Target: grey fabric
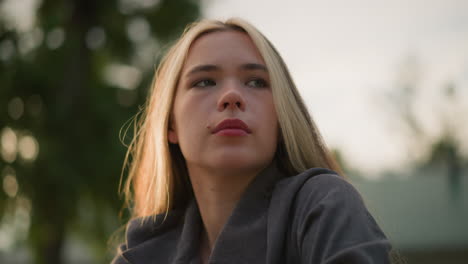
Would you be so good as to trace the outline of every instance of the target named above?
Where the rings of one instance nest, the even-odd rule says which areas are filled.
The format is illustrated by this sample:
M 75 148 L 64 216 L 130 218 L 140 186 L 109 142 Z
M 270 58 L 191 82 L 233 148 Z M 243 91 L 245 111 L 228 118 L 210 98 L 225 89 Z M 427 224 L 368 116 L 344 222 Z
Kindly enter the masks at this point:
M 313 168 L 295 176 L 285 176 L 272 163 L 250 183 L 219 235 L 208 263 L 240 264 L 245 263 L 267 263 L 276 264 L 283 263 L 332 264 L 345 263 L 352 264 L 389 263 L 390 243 L 367 210 L 360 196 L 353 186 L 330 170 L 319 168 Z M 185 210 L 175 210 L 170 212 L 164 221 L 164 215 L 159 215 L 149 221 L 138 219 L 132 220 L 127 227 L 127 242 L 122 245 L 112 263 L 117 264 L 127 263 L 138 264 L 161 263 L 200 263 L 198 252 L 202 222 L 196 201 L 192 199 Z

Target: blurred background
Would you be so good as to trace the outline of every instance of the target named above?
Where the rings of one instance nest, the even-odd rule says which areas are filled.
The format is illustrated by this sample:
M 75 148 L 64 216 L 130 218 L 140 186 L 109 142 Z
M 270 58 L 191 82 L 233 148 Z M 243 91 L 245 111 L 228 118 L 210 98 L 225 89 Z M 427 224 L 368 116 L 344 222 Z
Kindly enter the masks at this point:
M 187 23 L 203 17 L 224 19 L 233 16 L 245 18 L 259 28 L 274 44 L 283 56 L 314 119 L 352 182 L 362 194 L 370 210 L 407 263 L 468 263 L 468 78 L 468 2 L 463 0 L 326 1 L 168 0 L 0 0 L 0 263 L 109 263 L 114 249 L 111 237 L 128 218 L 118 187 L 126 148 L 121 139 L 128 143 L 132 130 L 124 137 L 125 126 L 143 105 L 154 70 L 167 45 L 180 34 Z

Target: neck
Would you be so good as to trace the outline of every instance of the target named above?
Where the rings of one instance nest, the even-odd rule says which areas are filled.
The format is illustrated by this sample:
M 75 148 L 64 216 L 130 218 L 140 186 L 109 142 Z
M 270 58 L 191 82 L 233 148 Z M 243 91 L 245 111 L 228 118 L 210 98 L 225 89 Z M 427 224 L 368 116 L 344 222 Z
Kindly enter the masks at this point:
M 201 239 L 202 249 L 202 254 L 206 254 L 207 252 L 211 252 L 215 244 L 217 238 L 226 222 L 243 193 L 252 179 L 258 174 L 259 170 L 251 171 L 245 171 L 231 172 L 227 175 L 225 170 L 222 172 L 210 171 L 189 166 L 188 169 L 195 197 L 198 205 L 204 228 Z

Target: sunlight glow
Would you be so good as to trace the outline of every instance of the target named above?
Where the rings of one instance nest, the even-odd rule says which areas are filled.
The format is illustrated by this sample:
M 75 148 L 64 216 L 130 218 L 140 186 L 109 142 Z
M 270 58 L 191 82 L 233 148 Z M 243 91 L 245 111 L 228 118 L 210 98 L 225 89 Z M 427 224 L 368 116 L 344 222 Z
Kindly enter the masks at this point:
M 2 2 L 0 2 L 0 19 L 4 21 L 8 28 L 13 30 L 14 29 L 19 32 L 23 32 L 28 31 L 33 27 L 36 22 L 36 12 L 42 1 L 38 0 L 5 0 Z
M 36 139 L 32 136 L 28 135 L 21 137 L 18 144 L 19 152 L 21 158 L 27 161 L 33 161 L 36 159 L 39 152 L 39 144 Z
M 53 50 L 59 48 L 63 43 L 65 39 L 65 32 L 62 28 L 58 27 L 50 31 L 47 35 L 46 43 L 49 49 Z
M 2 131 L 0 135 L 1 151 L 1 155 L 4 161 L 11 163 L 15 161 L 16 160 L 17 150 L 17 138 L 16 134 L 11 128 L 7 127 L 5 127 Z
M 132 66 L 121 64 L 110 64 L 105 68 L 104 73 L 104 77 L 105 81 L 111 85 L 124 89 L 128 90 L 132 90 L 136 88 L 140 84 L 142 76 L 141 71 L 137 68 Z
M 4 176 L 3 181 L 3 189 L 4 191 L 9 197 L 14 198 L 16 195 L 18 191 L 18 184 L 15 176 L 13 175 L 7 174 L 9 175 Z

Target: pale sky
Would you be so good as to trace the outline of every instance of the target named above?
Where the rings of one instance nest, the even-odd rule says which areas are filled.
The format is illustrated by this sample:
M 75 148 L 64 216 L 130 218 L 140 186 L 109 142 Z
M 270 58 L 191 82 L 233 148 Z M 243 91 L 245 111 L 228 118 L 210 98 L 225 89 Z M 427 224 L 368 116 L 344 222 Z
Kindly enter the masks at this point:
M 419 94 L 415 107 L 429 134 L 434 137 L 440 132 L 440 108 L 444 110 L 463 138 L 464 149 L 468 155 L 468 119 L 468 4 L 468 0 L 395 0 L 391 1 L 373 0 L 329 0 L 325 1 L 305 0 L 280 1 L 276 0 L 202 0 L 204 17 L 223 19 L 233 16 L 244 18 L 260 29 L 272 42 L 280 52 L 287 64 L 299 90 L 328 145 L 340 149 L 351 166 L 367 171 L 370 175 L 383 169 L 401 169 L 408 160 L 406 138 L 401 131 L 397 119 L 384 96 L 395 87 L 402 62 L 413 56 L 420 65 Z M 39 0 L 11 0 L 3 3 L 0 14 L 6 18 L 15 14 L 23 18 L 17 21 L 19 29 L 26 30 L 34 24 L 33 10 L 38 6 Z M 449 106 L 441 104 L 440 88 L 449 81 L 454 82 L 459 90 L 458 105 L 451 110 Z M 157 0 L 120 0 L 154 4 Z
M 260 29 L 275 45 L 285 60 L 295 81 L 328 145 L 340 148 L 351 165 L 371 173 L 387 168 L 399 170 L 408 159 L 405 151 L 403 135 L 397 131 L 396 117 L 390 114 L 392 110 L 385 106 L 384 94 L 395 84 L 400 65 L 411 55 L 421 64 L 420 84 L 424 90 L 417 108 L 430 132 L 436 134 L 439 126 L 430 113 L 440 100 L 438 89 L 448 81 L 454 81 L 462 92 L 460 104 L 464 111 L 458 113 L 462 119 L 468 112 L 468 0 L 404 0 L 382 1 L 369 0 L 349 1 L 324 1 L 298 0 L 294 1 L 250 0 L 204 0 L 204 17 L 223 19 L 233 16 L 244 18 Z

